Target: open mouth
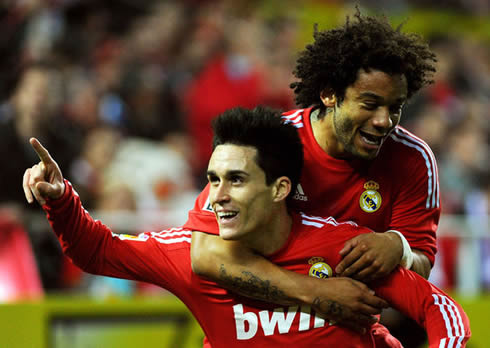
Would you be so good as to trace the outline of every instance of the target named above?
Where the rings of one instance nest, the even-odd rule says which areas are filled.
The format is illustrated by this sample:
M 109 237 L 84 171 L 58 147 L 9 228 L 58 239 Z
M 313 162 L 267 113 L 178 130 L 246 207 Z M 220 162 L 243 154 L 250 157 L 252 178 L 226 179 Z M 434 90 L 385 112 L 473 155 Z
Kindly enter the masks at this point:
M 237 216 L 238 214 L 238 212 L 234 212 L 229 211 L 225 212 L 217 212 L 217 216 L 220 222 L 226 222 L 231 220 Z
M 382 143 L 384 136 L 378 136 L 368 133 L 365 132 L 361 130 L 359 130 L 359 133 L 364 142 L 369 145 L 378 146 Z

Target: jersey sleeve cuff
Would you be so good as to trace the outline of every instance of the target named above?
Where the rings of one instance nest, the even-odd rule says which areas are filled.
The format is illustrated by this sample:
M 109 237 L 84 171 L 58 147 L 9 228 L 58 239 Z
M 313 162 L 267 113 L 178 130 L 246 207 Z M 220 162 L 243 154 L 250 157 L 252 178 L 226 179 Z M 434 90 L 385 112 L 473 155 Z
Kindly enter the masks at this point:
M 65 189 L 63 194 L 60 198 L 56 199 L 47 199 L 46 204 L 42 206 L 45 211 L 52 211 L 62 209 L 70 200 L 71 195 L 72 196 L 73 192 L 73 188 L 71 184 L 68 180 L 64 179 Z
M 400 232 L 396 230 L 390 230 L 386 232 L 391 232 L 397 234 L 401 240 L 403 248 L 403 254 L 399 265 L 406 269 L 410 269 L 412 267 L 413 261 L 413 253 L 410 246 L 408 242 L 401 232 Z

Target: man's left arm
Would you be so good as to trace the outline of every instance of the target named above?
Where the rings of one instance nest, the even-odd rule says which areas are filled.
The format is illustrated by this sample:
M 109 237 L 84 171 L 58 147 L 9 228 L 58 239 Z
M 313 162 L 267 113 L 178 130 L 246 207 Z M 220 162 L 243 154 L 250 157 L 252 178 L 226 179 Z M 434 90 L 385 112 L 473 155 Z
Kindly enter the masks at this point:
M 470 324 L 468 317 L 461 306 L 449 296 L 428 281 L 413 272 L 400 267 L 395 269 L 389 276 L 375 281 L 370 284 L 377 294 L 387 300 L 391 306 L 414 320 L 427 331 L 429 348 L 456 346 L 459 347 L 464 347 L 471 335 Z
M 385 276 L 391 272 L 397 265 L 410 269 L 427 279 L 435 260 L 436 246 L 436 232 L 440 215 L 439 187 L 436 162 L 432 153 L 426 144 L 419 140 L 419 149 L 407 154 L 407 160 L 399 165 L 405 166 L 397 170 L 398 175 L 393 175 L 394 185 L 397 189 L 392 203 L 392 211 L 388 230 L 381 233 L 374 233 L 362 236 L 358 236 L 346 242 L 341 252 L 343 259 L 336 270 L 341 276 L 350 276 L 359 280 L 367 281 Z
M 455 346 L 464 347 L 471 335 L 470 325 L 468 317 L 461 306 L 448 295 L 425 279 L 410 270 L 398 266 L 385 277 L 369 282 L 368 285 L 375 291 L 376 295 L 382 297 L 394 308 L 415 321 L 426 330 L 430 348 Z M 344 238 L 359 239 L 363 236 L 370 236 L 374 240 L 385 243 L 386 248 L 391 247 L 386 244 L 392 237 L 395 242 L 397 233 L 374 233 L 365 228 L 359 227 L 350 230 L 355 234 L 355 238 L 347 237 L 347 232 L 343 231 Z M 333 247 L 330 252 L 336 253 Z

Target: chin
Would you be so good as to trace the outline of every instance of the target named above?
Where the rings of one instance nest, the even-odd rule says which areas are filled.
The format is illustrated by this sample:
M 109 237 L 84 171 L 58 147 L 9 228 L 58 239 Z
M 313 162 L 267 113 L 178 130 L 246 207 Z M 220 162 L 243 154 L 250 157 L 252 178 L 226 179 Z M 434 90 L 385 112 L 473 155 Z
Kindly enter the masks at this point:
M 372 160 L 376 158 L 378 153 L 379 152 L 376 152 L 372 153 L 368 153 L 357 156 L 365 160 Z
M 219 236 L 224 240 L 237 240 L 238 238 L 238 236 L 236 232 L 231 230 L 232 231 L 225 229 L 220 229 L 220 231 Z
M 379 152 L 379 148 L 378 150 L 368 151 L 361 151 L 357 149 L 353 150 L 355 151 L 351 151 L 351 154 L 355 157 L 359 159 L 367 160 L 371 160 L 377 157 L 377 156 Z

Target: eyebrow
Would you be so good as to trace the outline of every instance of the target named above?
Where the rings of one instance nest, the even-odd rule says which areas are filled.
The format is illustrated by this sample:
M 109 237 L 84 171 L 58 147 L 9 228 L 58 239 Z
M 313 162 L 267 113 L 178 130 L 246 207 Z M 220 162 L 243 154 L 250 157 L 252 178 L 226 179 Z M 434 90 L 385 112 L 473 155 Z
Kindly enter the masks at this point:
M 383 101 L 384 99 L 384 98 L 374 93 L 370 92 L 364 92 L 360 94 L 357 99 L 367 98 L 371 98 L 375 99 L 379 101 Z M 406 97 L 400 97 L 394 102 L 402 103 L 406 101 Z
M 249 173 L 246 172 L 241 170 L 228 170 L 225 175 L 228 176 L 237 175 L 241 175 L 250 176 Z M 207 172 L 207 176 L 218 176 L 214 170 L 208 170 Z
M 382 100 L 383 98 L 378 95 L 371 92 L 364 92 L 360 94 L 358 98 L 370 97 L 375 99 Z

